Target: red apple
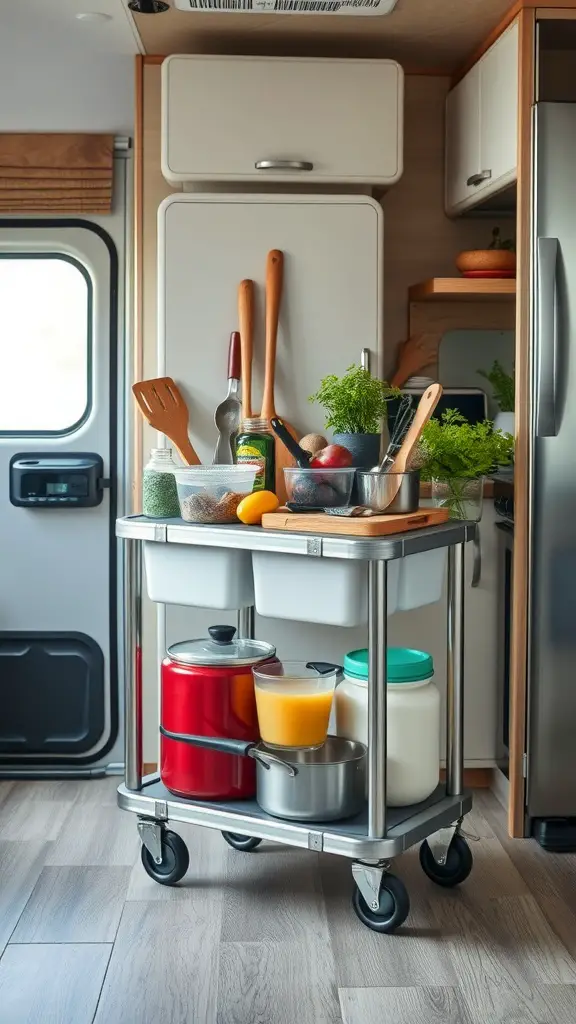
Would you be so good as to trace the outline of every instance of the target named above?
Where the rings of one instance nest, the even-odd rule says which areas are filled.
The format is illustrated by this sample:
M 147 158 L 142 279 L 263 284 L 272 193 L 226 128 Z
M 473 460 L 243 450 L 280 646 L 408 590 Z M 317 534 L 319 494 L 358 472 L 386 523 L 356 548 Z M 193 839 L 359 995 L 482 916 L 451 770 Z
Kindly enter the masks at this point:
M 310 462 L 310 468 L 327 469 L 346 468 L 352 466 L 353 457 L 349 450 L 343 446 L 336 444 L 331 444 L 322 449 L 314 455 Z

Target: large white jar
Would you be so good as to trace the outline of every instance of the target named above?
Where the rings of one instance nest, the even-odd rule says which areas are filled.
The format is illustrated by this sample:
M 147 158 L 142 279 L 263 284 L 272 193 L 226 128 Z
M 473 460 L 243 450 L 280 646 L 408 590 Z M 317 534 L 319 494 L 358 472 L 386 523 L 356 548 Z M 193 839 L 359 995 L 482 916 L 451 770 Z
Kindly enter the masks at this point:
M 387 802 L 389 806 L 403 806 L 424 801 L 433 793 L 439 782 L 440 738 L 440 694 L 433 682 L 433 658 L 425 652 L 406 648 L 387 648 Z M 344 658 L 344 679 L 337 687 L 335 697 L 337 735 L 368 744 L 368 651 L 364 649 L 351 652 Z

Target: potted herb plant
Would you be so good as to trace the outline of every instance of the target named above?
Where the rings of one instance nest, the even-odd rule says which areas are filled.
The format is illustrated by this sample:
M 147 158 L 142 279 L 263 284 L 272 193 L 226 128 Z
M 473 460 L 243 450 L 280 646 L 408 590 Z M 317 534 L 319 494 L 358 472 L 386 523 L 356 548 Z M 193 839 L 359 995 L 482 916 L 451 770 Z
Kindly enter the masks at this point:
M 510 434 L 514 434 L 515 424 L 514 418 L 515 396 L 515 382 L 514 373 L 508 374 L 497 359 L 488 372 L 479 368 L 477 372 L 489 382 L 492 388 L 493 397 L 500 410 L 496 416 L 494 422 L 495 429 L 499 429 Z
M 400 395 L 399 390 L 372 376 L 366 368 L 352 364 L 343 377 L 329 375 L 322 379 L 319 390 L 308 399 L 322 406 L 326 413 L 325 427 L 333 431 L 333 441 L 349 450 L 353 457 L 353 465 L 360 469 L 370 468 L 379 462 L 382 422 L 387 416 L 387 404 L 389 400 Z
M 458 411 L 451 409 L 445 411 L 440 419 L 432 419 L 426 424 L 421 438 L 419 457 L 422 479 L 432 480 L 432 498 L 435 506 L 448 508 L 452 518 L 480 521 L 482 512 L 483 484 L 485 475 L 501 466 L 508 465 L 513 461 L 514 441 L 511 435 L 495 429 L 492 421 L 487 420 L 474 424 L 469 423 Z

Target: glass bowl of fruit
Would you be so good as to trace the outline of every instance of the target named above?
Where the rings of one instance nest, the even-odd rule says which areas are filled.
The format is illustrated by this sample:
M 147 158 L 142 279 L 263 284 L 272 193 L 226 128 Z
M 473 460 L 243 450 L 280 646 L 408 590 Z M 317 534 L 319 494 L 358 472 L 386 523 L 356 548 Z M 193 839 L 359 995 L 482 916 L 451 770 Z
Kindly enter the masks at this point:
M 349 504 L 356 470 L 352 467 L 327 468 L 308 468 L 292 467 L 284 469 L 285 484 L 288 504 L 312 508 L 342 507 Z

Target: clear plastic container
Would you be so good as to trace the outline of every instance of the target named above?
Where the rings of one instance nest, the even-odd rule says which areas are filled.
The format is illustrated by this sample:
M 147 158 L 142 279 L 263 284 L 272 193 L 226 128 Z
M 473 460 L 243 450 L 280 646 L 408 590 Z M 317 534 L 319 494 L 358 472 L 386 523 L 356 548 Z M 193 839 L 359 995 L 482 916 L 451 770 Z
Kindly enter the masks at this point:
M 352 467 L 346 468 L 328 468 L 316 469 L 292 467 L 284 469 L 287 500 L 296 504 L 321 508 L 334 507 L 342 507 L 349 504 L 356 470 Z
M 143 501 L 142 510 L 144 515 L 151 518 L 178 518 L 180 513 L 177 489 L 174 474 L 179 468 L 172 456 L 172 448 L 152 449 L 150 458 L 143 471 Z
M 237 522 L 236 510 L 242 499 L 248 494 L 252 492 L 258 467 L 254 465 L 237 465 L 193 466 L 177 470 L 175 477 L 181 517 L 188 522 L 211 524 L 233 523 Z
M 326 739 L 335 687 L 341 670 L 336 666 L 325 666 L 323 671 L 314 668 L 311 663 L 285 661 L 266 664 L 253 669 L 259 726 L 262 739 L 267 746 L 274 748 L 314 749 L 322 746 Z

